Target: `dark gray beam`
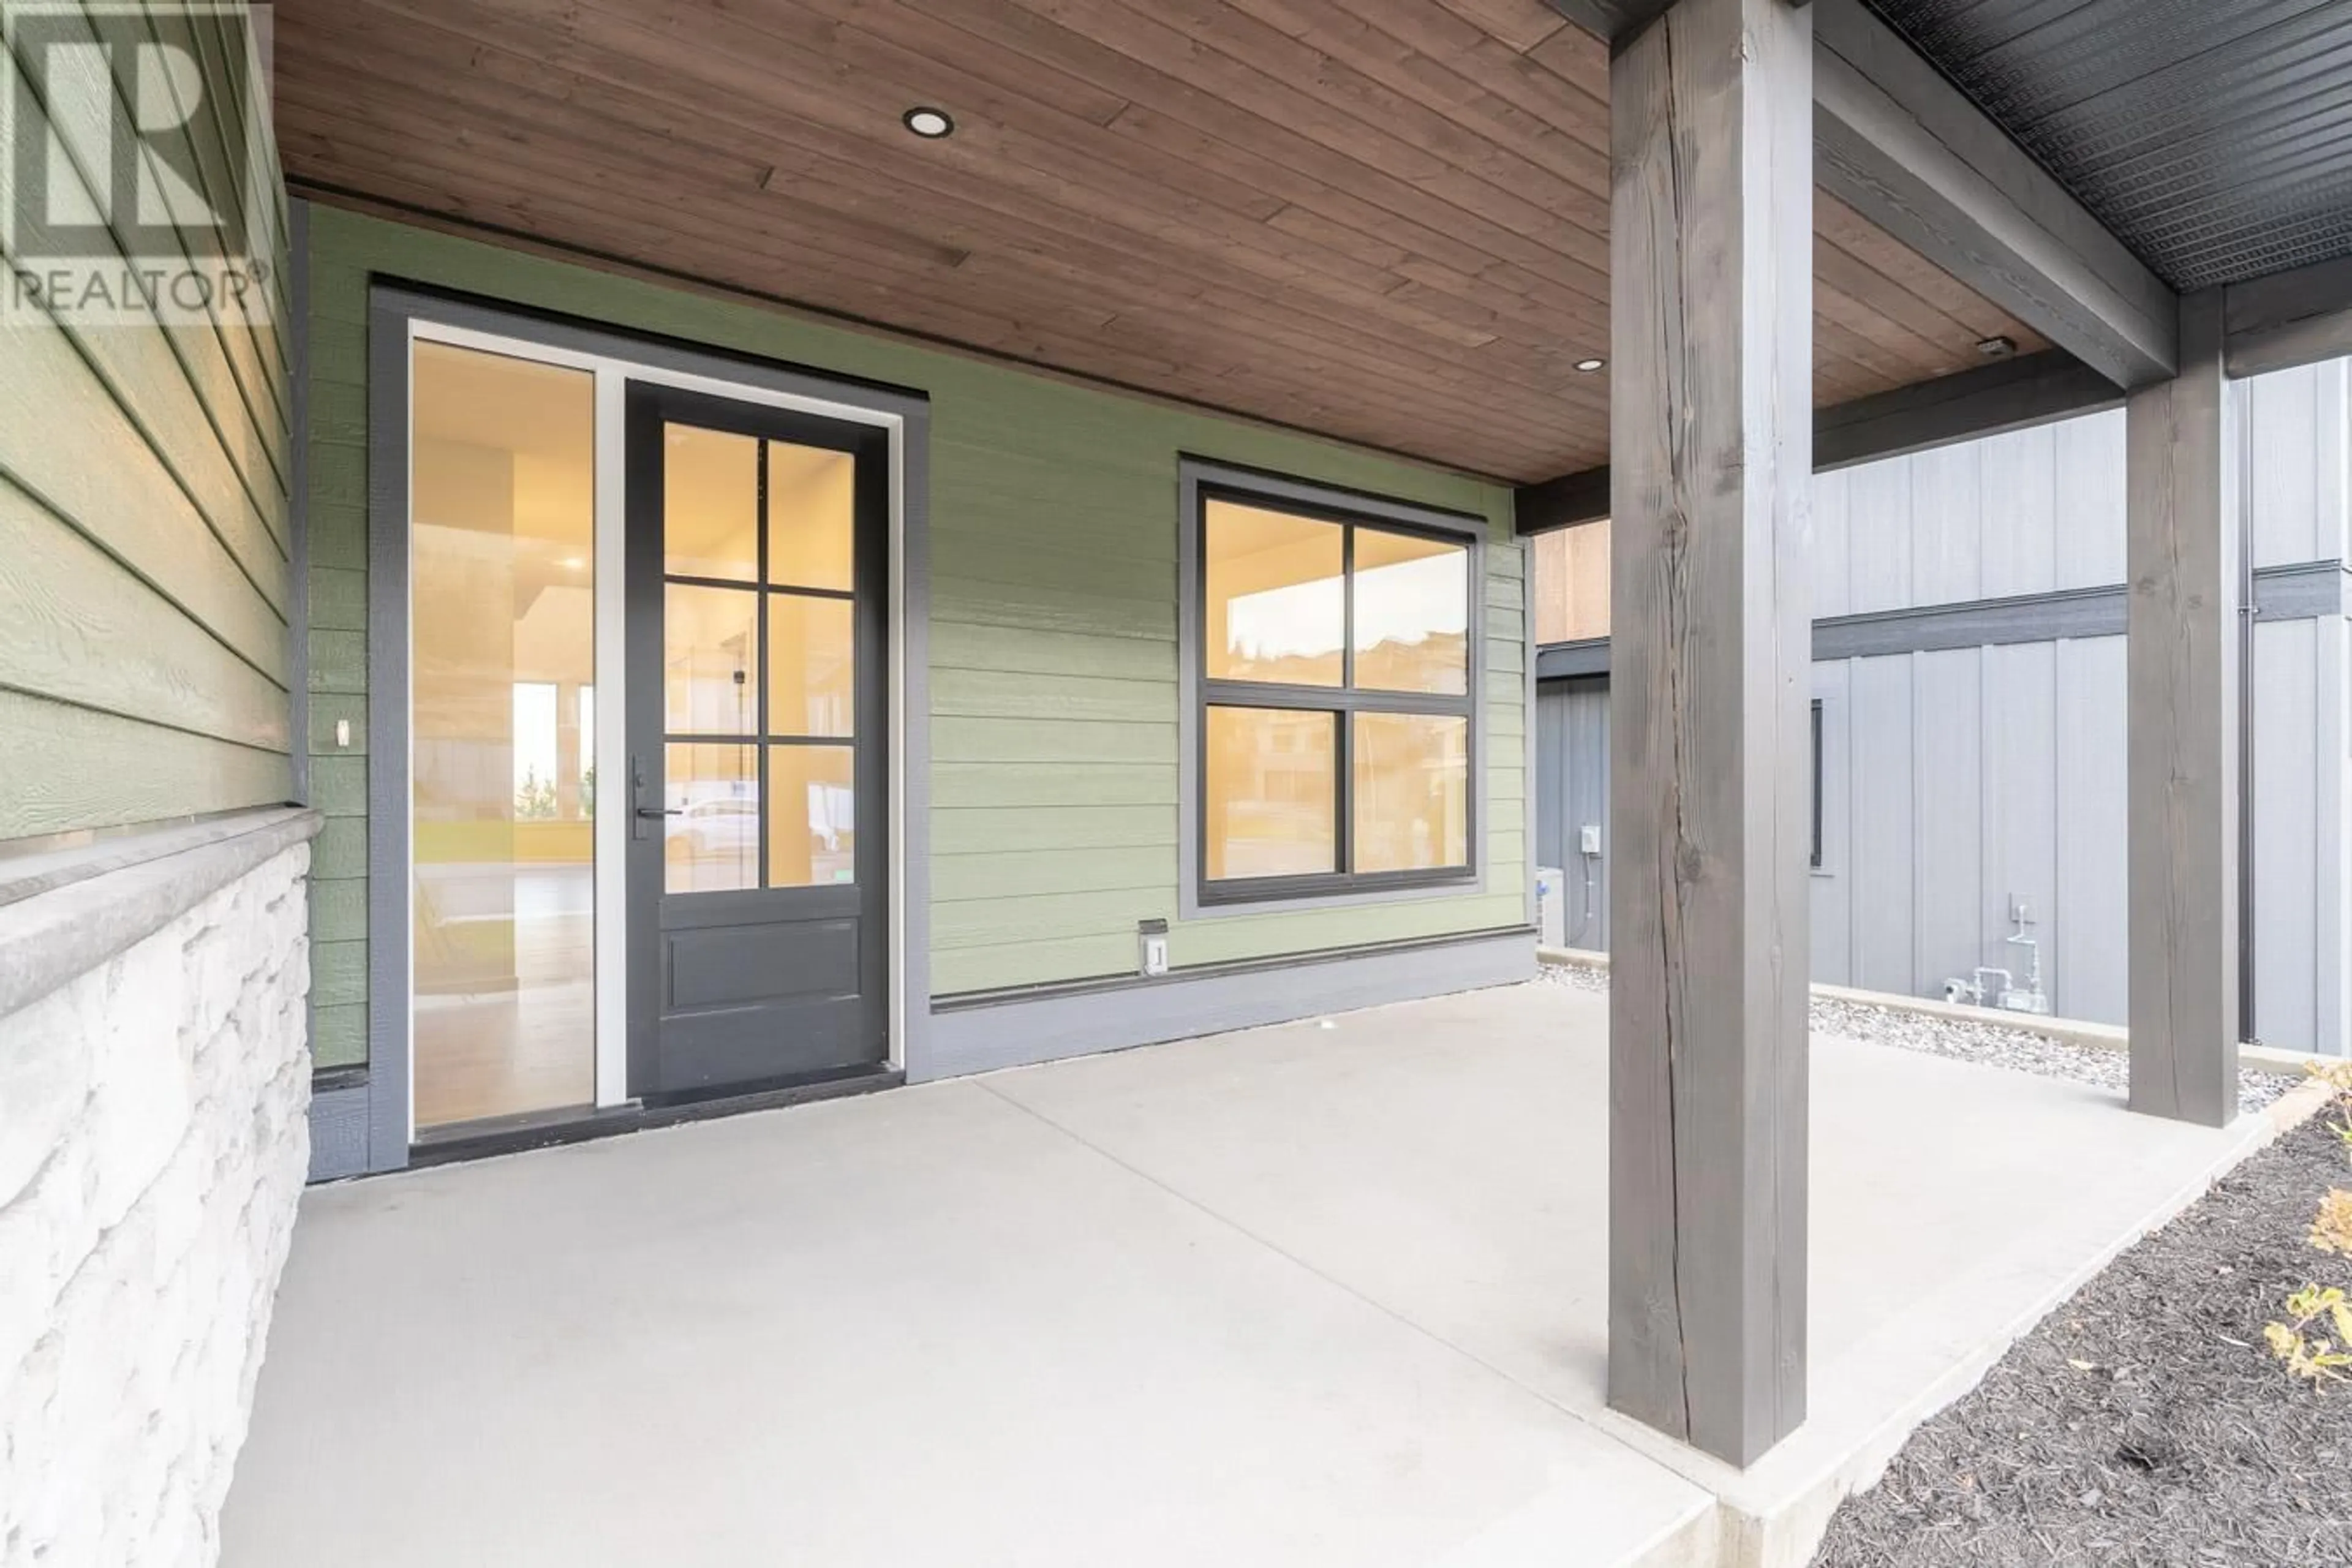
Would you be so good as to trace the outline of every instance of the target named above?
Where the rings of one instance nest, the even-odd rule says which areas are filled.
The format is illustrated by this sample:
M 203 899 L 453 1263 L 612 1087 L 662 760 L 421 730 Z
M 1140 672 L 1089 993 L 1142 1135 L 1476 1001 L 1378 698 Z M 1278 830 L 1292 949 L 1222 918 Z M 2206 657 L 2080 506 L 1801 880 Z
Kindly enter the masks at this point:
M 1611 879 L 1609 1402 L 1612 1407 L 1735 1464 L 1749 1464 L 1803 1419 L 1806 1373 L 1810 605 L 1805 519 L 1811 429 L 1811 32 L 1808 13 L 1781 0 L 1680 0 L 1647 28 L 1617 42 L 1611 59 L 1612 419 L 1612 825 L 1618 868 Z
M 1551 6 L 1571 22 L 1607 41 L 1624 37 L 1654 20 L 1667 8 L 1672 0 L 1548 0 Z
M 2352 257 L 2313 264 L 2227 288 L 2224 305 L 2225 365 L 2229 376 L 2242 377 L 2305 364 L 2352 353 Z
M 2063 352 L 2049 350 L 1818 410 L 1813 416 L 1815 472 L 1823 472 L 2123 405 L 2124 395 L 2115 384 Z M 1520 488 L 1516 501 L 1518 533 L 1528 536 L 1601 519 L 1609 515 L 1609 469 L 1602 466 Z
M 1817 173 L 1822 187 L 2045 337 L 2126 389 L 2168 378 L 2176 364 L 2175 294 L 1985 113 L 1857 0 L 1817 0 L 1815 68 Z
M 2225 437 L 2222 300 L 2218 289 L 2182 298 L 2180 374 L 2170 381 L 2134 391 L 2127 406 L 2126 459 L 2128 707 L 2129 1104 L 2141 1112 L 2220 1127 L 2237 1116 L 2241 1016 L 2239 908 L 2241 530 Z

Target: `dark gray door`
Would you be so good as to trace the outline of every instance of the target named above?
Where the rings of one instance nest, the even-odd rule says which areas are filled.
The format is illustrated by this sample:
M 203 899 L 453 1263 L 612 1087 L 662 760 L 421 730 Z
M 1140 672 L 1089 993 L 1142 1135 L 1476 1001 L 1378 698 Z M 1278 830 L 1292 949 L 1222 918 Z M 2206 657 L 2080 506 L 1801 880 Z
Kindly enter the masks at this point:
M 630 1090 L 650 1104 L 765 1088 L 868 1068 L 887 1058 L 887 717 L 886 667 L 887 437 L 880 430 L 668 388 L 633 384 L 627 402 L 627 702 L 631 842 L 629 855 Z

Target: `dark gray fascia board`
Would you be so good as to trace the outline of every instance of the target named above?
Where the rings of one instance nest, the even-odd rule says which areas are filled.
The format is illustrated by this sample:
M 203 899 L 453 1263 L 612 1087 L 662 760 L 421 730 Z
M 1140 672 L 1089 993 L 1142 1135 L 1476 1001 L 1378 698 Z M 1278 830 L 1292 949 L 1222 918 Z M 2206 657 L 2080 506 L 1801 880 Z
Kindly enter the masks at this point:
M 2127 591 L 2123 584 L 2051 593 L 1929 605 L 1822 618 L 1813 625 L 1812 658 L 1819 661 L 2126 635 Z M 2352 611 L 2352 586 L 2344 562 L 2328 560 L 2260 568 L 2254 574 L 2255 617 L 2263 622 L 2337 616 Z M 1610 640 L 1604 637 L 1538 647 L 1536 658 L 1538 677 L 1545 680 L 1606 676 L 1610 668 Z
M 1668 9 L 1675 0 L 1548 0 L 1553 9 L 1577 26 L 1603 39 L 1613 42 L 1640 30 Z
M 1813 451 L 1817 474 L 2122 406 L 2125 393 L 2105 377 L 2062 350 L 2051 350 L 1856 399 L 1819 411 L 1816 416 Z
M 1514 505 L 1515 525 L 1517 535 L 1527 537 L 1605 518 L 1611 514 L 1611 470 L 1605 466 L 1568 474 L 1517 489 Z
M 1610 668 L 1610 639 L 1605 637 L 1538 647 L 1536 657 L 1537 679 L 1544 680 L 1575 679 L 1607 675 Z
M 2317 263 L 2227 287 L 2224 293 L 2225 371 L 2238 378 L 2303 365 L 2352 353 L 2352 257 Z
M 2120 406 L 2125 395 L 2113 383 L 2062 351 L 2054 350 L 2001 362 L 1821 409 L 1814 415 L 1814 471 L 1823 472 Z M 1605 518 L 1610 514 L 1610 469 L 1605 466 L 1519 488 L 1514 503 L 1517 532 L 1523 537 Z

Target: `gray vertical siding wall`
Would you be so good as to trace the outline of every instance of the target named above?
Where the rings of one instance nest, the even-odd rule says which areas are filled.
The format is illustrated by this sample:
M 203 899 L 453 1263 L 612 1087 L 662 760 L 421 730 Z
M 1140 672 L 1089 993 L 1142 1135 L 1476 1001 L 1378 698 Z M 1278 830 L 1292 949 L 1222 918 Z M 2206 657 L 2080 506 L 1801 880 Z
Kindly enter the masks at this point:
M 1824 863 L 1812 879 L 1816 980 L 1927 995 L 1980 963 L 2024 970 L 2024 954 L 2006 945 L 2012 898 L 2031 903 L 2047 986 L 2061 1015 L 2120 1024 L 2126 1017 L 2125 638 L 2089 635 L 1820 661 L 1813 687 L 1823 706 Z M 1827 618 L 2114 586 L 2124 579 L 2123 416 L 2117 411 L 1822 476 L 1816 480 L 1816 615 Z M 2341 612 L 2262 619 L 2254 642 L 2256 1031 L 2268 1045 L 2345 1054 L 2352 1024 L 2352 635 Z M 2347 363 L 2335 362 L 2239 383 L 2248 444 L 2249 536 L 2258 569 L 2344 561 L 2347 533 Z M 1580 870 L 1572 835 L 1594 799 L 1583 784 L 1606 751 L 1605 703 L 1596 684 L 1551 683 L 1538 697 L 1541 863 L 1565 868 L 1572 924 Z
M 1581 826 L 1600 825 L 1605 844 L 1609 819 L 1608 687 L 1605 679 L 1555 682 L 1544 689 L 1538 702 L 1535 773 L 1538 794 L 1538 864 L 1564 870 L 1564 939 L 1570 947 L 1602 951 L 1608 945 L 1608 856 L 1587 858 L 1580 851 Z

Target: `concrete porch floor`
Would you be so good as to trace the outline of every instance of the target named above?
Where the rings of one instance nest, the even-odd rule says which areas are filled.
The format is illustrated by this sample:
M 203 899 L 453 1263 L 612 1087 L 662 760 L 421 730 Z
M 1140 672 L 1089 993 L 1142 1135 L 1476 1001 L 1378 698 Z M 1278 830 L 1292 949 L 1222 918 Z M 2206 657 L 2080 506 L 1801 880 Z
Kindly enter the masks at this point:
M 1015 1564 L 1658 1564 L 1802 1563 L 1834 1502 L 2080 1279 L 2269 1135 L 2274 1114 L 2219 1132 L 2143 1120 L 2090 1087 L 1817 1036 L 1813 1060 L 1811 1420 L 1744 1475 L 1687 1453 L 1605 1410 L 1605 999 L 1557 985 L 1528 984 L 331 1188 L 307 1194 L 224 1530 L 226 1568 Z

